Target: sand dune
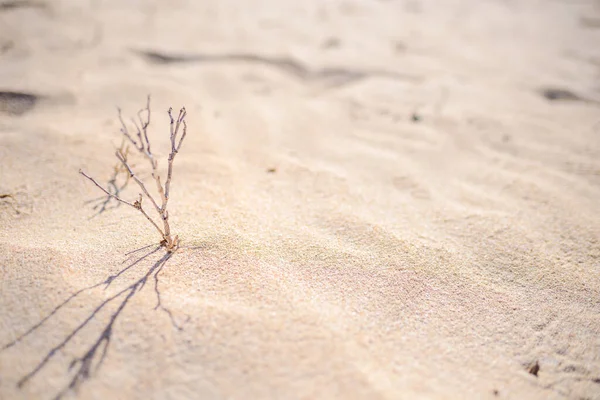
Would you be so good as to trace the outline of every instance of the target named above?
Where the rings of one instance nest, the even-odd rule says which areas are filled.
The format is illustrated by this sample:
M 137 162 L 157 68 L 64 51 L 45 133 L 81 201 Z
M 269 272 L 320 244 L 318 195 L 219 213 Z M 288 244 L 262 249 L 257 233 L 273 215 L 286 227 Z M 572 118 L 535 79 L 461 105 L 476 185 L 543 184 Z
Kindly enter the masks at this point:
M 597 1 L 432 1 L 242 2 L 230 1 L 127 2 L 113 1 L 3 1 L 0 9 L 0 399 L 74 398 L 91 399 L 270 398 L 411 399 L 415 398 L 600 399 L 600 45 L 600 6 Z M 103 205 L 102 193 L 77 173 L 81 167 L 105 185 L 110 179 L 120 138 L 116 107 L 134 116 L 150 93 L 152 97 L 151 141 L 164 174 L 169 145 L 167 108 L 187 107 L 188 136 L 176 160 L 169 210 L 172 228 L 182 239 L 182 247 L 171 256 L 157 246 L 160 237 L 137 211 L 112 201 Z M 139 190 L 131 181 L 121 192 L 133 202 Z M 133 160 L 142 177 L 149 178 L 143 159 Z

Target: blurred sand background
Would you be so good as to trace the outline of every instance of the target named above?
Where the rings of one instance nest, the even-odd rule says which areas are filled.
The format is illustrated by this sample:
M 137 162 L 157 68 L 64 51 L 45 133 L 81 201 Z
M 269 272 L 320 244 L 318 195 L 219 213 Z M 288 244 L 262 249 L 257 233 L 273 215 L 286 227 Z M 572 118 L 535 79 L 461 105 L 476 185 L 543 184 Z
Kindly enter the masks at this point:
M 178 399 L 182 398 L 375 399 L 600 399 L 600 1 L 518 0 L 168 1 L 0 1 L 0 365 L 0 399 Z M 80 167 L 106 185 L 115 164 L 114 148 L 120 144 L 116 106 L 132 117 L 145 104 L 147 93 L 152 95 L 151 140 L 163 170 L 168 149 L 168 106 L 188 108 L 188 136 L 176 161 L 170 205 L 172 228 L 183 240 L 183 247 L 166 262 L 155 231 L 136 210 L 113 204 L 98 214 L 101 192 L 77 173 Z M 133 201 L 139 190 L 131 183 L 122 194 Z

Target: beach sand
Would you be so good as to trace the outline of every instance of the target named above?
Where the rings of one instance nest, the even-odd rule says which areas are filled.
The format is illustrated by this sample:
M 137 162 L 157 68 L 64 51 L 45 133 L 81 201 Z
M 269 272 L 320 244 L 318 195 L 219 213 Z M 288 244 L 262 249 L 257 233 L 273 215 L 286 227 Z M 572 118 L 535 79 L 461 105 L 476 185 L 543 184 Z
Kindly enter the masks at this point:
M 2 1 L 0 5 L 0 399 L 80 398 L 85 399 L 329 399 L 600 399 L 600 3 L 593 1 L 426 0 L 420 1 L 139 1 Z M 169 149 L 168 107 L 187 109 L 188 134 L 176 159 L 169 203 L 171 227 L 183 246 L 170 257 L 156 247 L 160 236 L 138 211 L 110 200 L 101 212 L 102 192 L 78 173 L 80 168 L 106 185 L 117 162 L 113 152 L 121 142 L 116 106 L 132 117 L 145 105 L 147 94 L 152 95 L 150 137 L 164 177 Z M 134 202 L 140 189 L 132 181 L 121 191 L 124 199 Z M 144 158 L 131 161 L 143 179 L 150 178 Z

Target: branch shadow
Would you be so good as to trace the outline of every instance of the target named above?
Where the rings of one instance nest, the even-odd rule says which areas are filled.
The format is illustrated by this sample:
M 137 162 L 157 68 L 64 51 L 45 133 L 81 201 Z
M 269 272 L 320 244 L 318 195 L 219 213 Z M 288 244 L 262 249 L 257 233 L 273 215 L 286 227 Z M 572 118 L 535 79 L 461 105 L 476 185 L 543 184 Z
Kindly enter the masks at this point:
M 108 195 L 104 195 L 84 202 L 85 205 L 94 204 L 92 208 L 96 212 L 91 216 L 89 218 L 90 220 L 98 216 L 107 211 L 115 209 L 121 206 L 123 204 L 112 197 Z M 119 176 L 123 171 L 118 164 L 114 167 L 113 174 L 107 182 L 106 188 L 114 196 L 120 197 L 121 193 L 128 185 L 130 180 L 128 174 L 125 174 L 126 178 L 123 183 L 119 183 Z
M 107 298 L 95 307 L 88 316 L 59 343 L 49 350 L 40 362 L 17 382 L 17 387 L 22 388 L 32 380 L 53 358 L 57 353 L 68 345 L 96 316 L 102 310 L 112 303 L 119 304 L 95 340 L 82 355 L 73 359 L 68 366 L 67 372 L 75 371 L 70 380 L 52 399 L 59 400 L 71 390 L 77 389 L 80 385 L 97 373 L 107 356 L 115 323 L 135 294 L 141 291 L 151 276 L 154 278 L 154 289 L 157 299 L 157 303 L 153 310 L 159 309 L 167 314 L 173 327 L 179 331 L 183 331 L 183 325 L 190 319 L 189 315 L 183 323 L 177 323 L 171 310 L 163 305 L 159 288 L 159 276 L 168 261 L 174 254 L 166 252 L 160 259 L 152 264 L 144 274 L 128 286 Z M 121 275 L 159 251 L 163 247 L 157 246 L 132 261 L 126 266 L 115 274 L 109 276 L 103 281 L 79 290 L 68 297 L 37 323 L 9 343 L 0 348 L 1 352 L 18 345 L 22 340 L 34 333 L 63 308 L 83 293 L 104 286 L 104 291 Z M 129 256 L 137 254 L 154 246 L 149 245 L 125 254 Z M 124 263 L 128 262 L 127 258 Z
M 319 82 L 330 88 L 340 87 L 357 81 L 373 77 L 383 78 L 402 81 L 412 81 L 417 82 L 422 79 L 413 75 L 381 69 L 358 69 L 327 67 L 323 68 L 310 68 L 304 63 L 290 57 L 273 57 L 248 53 L 201 54 L 172 54 L 151 50 L 132 50 L 150 64 L 162 65 L 184 63 L 233 63 L 261 65 L 278 70 L 288 75 L 305 82 Z

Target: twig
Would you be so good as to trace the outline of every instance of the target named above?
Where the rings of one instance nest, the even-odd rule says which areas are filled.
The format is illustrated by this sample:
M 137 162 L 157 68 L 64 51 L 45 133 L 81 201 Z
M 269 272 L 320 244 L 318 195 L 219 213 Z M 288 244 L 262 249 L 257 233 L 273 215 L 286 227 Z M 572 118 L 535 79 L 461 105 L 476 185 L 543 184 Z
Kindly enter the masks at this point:
M 112 194 L 118 197 L 122 191 L 127 187 L 130 180 L 130 177 L 120 161 L 114 165 L 111 178 L 107 181 L 107 185 L 106 189 Z M 86 204 L 100 202 L 93 207 L 94 210 L 98 210 L 96 214 L 90 218 L 97 216 L 108 210 L 109 205 L 112 199 L 114 198 L 109 195 L 87 201 Z M 129 146 L 123 136 L 120 147 L 117 149 L 123 154 L 126 159 L 129 153 Z M 124 172 L 125 180 L 121 185 L 118 181 L 119 175 Z M 122 205 L 117 200 L 116 207 Z
M 130 203 L 111 193 L 105 189 L 93 178 L 89 176 L 84 172 L 80 168 L 79 173 L 81 174 L 85 177 L 89 179 L 91 181 L 108 196 L 115 199 L 120 202 L 135 208 L 137 208 L 134 204 Z
M 151 146 L 148 136 L 147 129 L 150 123 L 151 114 L 150 107 L 150 96 L 148 96 L 146 108 L 139 111 L 137 115 L 139 121 L 132 120 L 135 127 L 137 140 L 130 133 L 123 119 L 121 109 L 118 107 L 118 117 L 121 124 L 121 133 L 150 163 L 152 170 L 152 176 L 156 183 L 161 202 L 160 206 L 149 192 L 144 183 L 137 176 L 128 162 L 128 147 L 123 151 L 123 143 L 115 154 L 120 163 L 115 169 L 115 177 L 110 183 L 115 186 L 116 177 L 122 168 L 127 171 L 128 177 L 133 179 L 141 189 L 143 193 L 151 202 L 163 223 L 164 229 L 160 228 L 142 207 L 142 194 L 139 195 L 139 199 L 133 203 L 128 202 L 120 198 L 118 189 L 114 194 L 109 192 L 91 177 L 80 170 L 81 174 L 90 180 L 108 196 L 139 210 L 152 224 L 159 232 L 162 238 L 161 243 L 170 252 L 174 252 L 179 246 L 179 236 L 172 236 L 168 220 L 169 214 L 167 209 L 173 172 L 173 160 L 180 149 L 187 132 L 187 125 L 185 120 L 186 112 L 185 108 L 181 109 L 176 120 L 172 115 L 172 108 L 169 108 L 168 113 L 170 121 L 170 133 L 171 151 L 168 158 L 168 165 L 167 178 L 163 187 L 160 176 L 157 171 L 158 163 L 151 151 Z M 142 118 L 145 111 L 147 118 Z M 179 136 L 181 125 L 183 128 Z

